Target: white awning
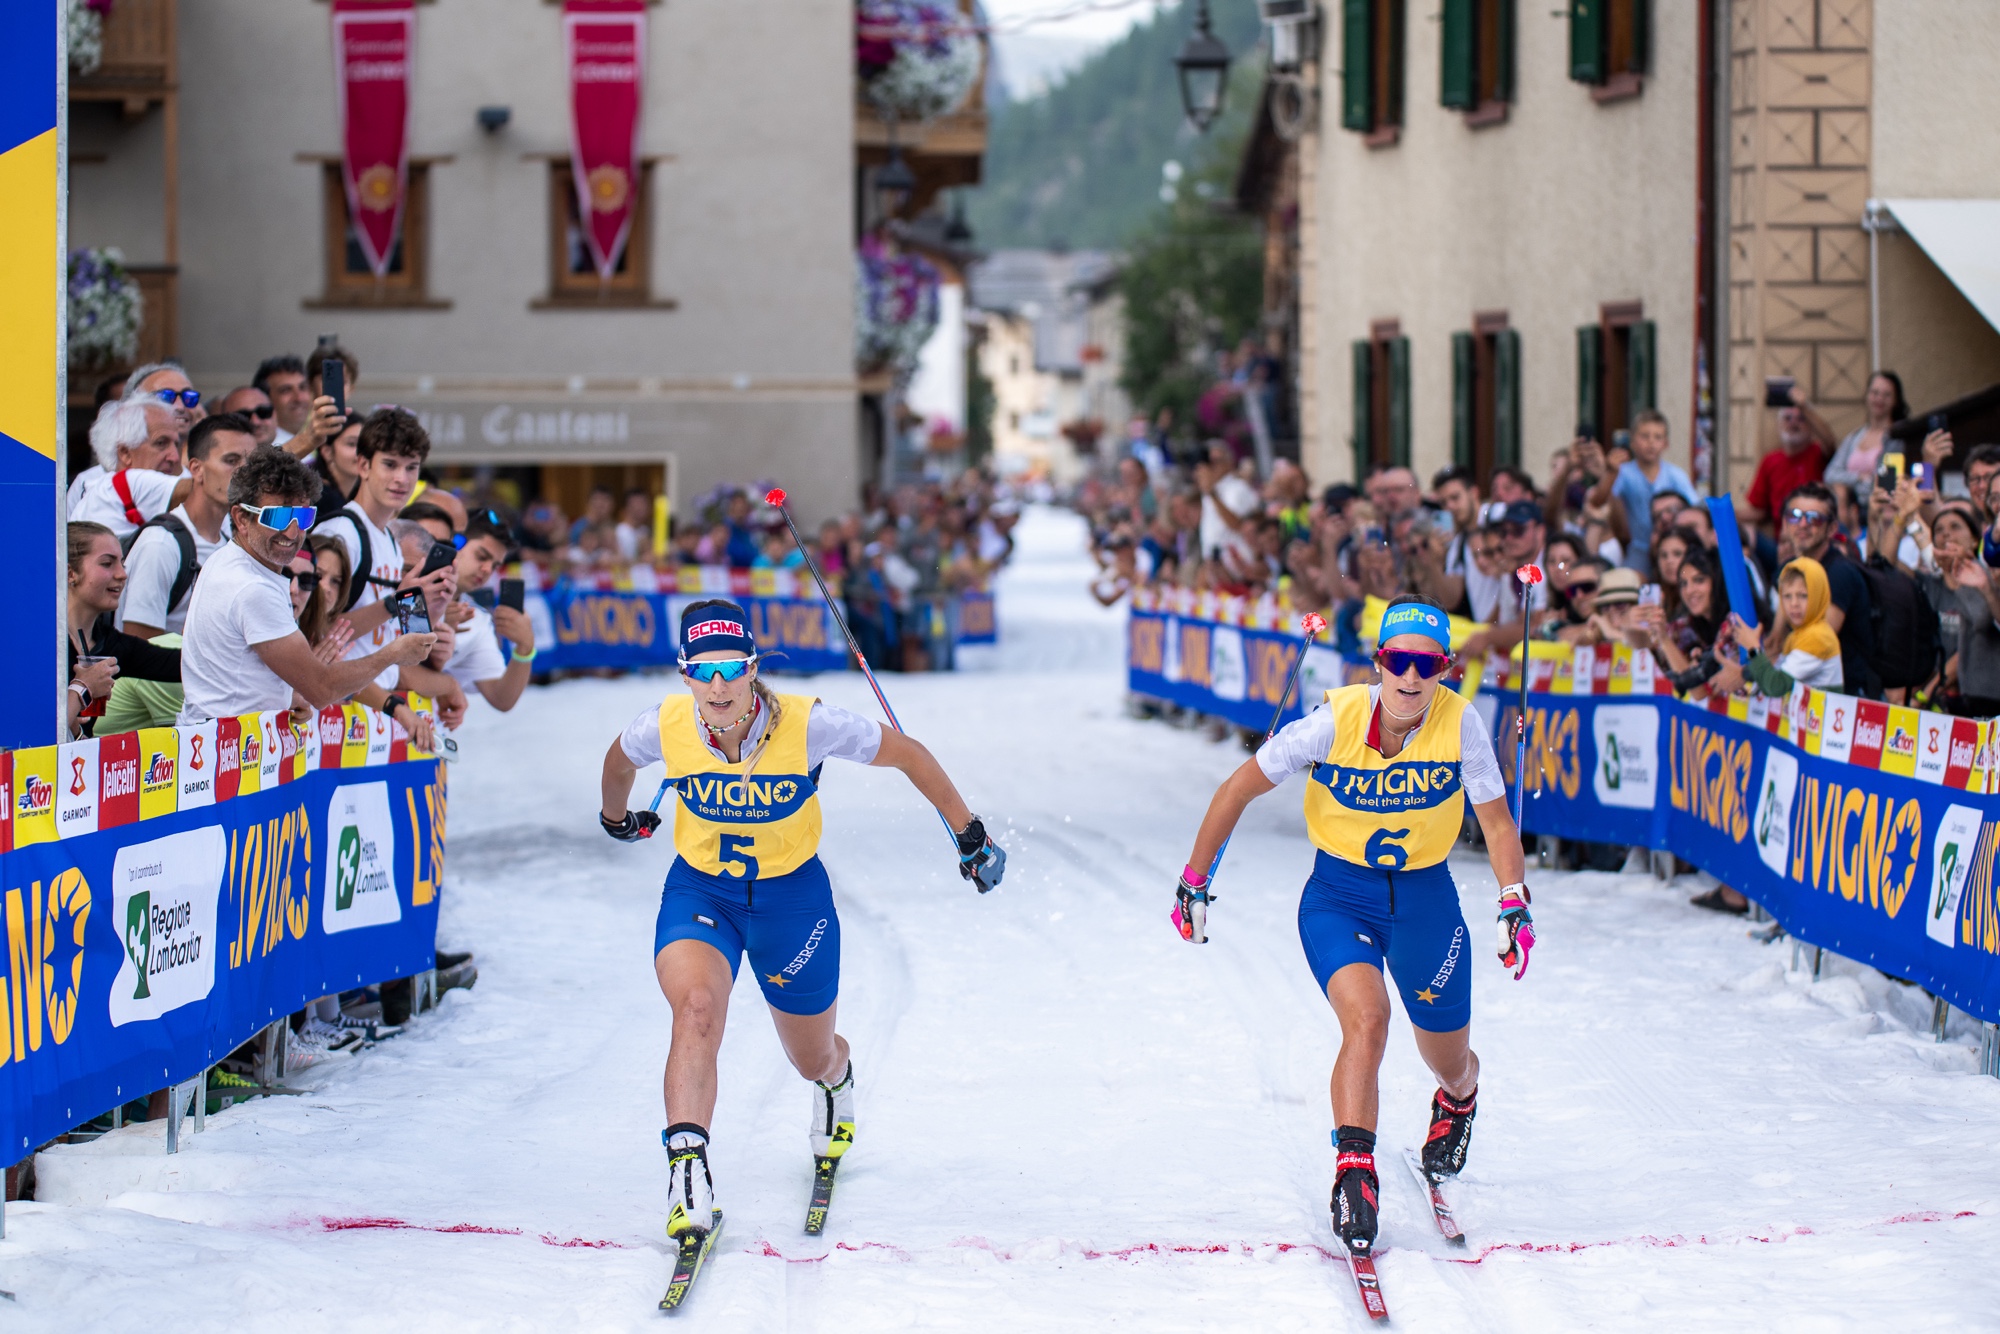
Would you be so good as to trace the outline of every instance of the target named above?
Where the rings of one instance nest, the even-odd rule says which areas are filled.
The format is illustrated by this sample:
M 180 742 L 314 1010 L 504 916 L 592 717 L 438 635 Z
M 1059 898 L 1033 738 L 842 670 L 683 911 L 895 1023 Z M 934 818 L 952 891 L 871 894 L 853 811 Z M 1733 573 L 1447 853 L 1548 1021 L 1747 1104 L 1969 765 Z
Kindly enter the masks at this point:
M 1893 199 L 1881 201 L 1898 223 L 1995 329 L 2000 331 L 2000 199 Z

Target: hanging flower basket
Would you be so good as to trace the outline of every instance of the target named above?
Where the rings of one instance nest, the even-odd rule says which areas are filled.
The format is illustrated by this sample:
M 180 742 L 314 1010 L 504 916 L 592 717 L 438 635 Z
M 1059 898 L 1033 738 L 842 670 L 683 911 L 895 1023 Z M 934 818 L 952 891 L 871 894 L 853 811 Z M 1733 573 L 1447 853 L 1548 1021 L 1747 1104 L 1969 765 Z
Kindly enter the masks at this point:
M 959 108 L 977 80 L 983 61 L 982 43 L 970 20 L 946 0 L 856 0 L 856 70 L 866 97 L 885 115 L 904 121 L 923 122 Z
M 137 355 L 144 303 L 139 284 L 125 268 L 121 252 L 115 248 L 74 250 L 69 253 L 67 270 L 68 364 L 74 370 L 100 369 L 114 364 L 131 362 Z
M 921 350 L 938 326 L 940 272 L 922 256 L 901 251 L 891 241 L 872 235 L 863 240 L 857 254 L 856 341 L 858 369 L 864 374 L 888 370 L 900 378 L 915 370 Z
M 103 26 L 110 13 L 112 0 L 65 0 L 68 60 L 72 69 L 78 73 L 87 76 L 95 73 L 102 62 Z

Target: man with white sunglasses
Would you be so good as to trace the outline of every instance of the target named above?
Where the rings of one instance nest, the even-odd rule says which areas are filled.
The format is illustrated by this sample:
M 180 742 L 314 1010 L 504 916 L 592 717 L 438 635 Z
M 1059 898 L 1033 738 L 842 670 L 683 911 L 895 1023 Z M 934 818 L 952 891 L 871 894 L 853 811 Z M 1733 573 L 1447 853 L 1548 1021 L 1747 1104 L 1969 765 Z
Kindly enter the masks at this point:
M 342 701 L 388 668 L 422 660 L 436 644 L 431 634 L 399 635 L 380 650 L 358 659 L 327 661 L 297 627 L 289 594 L 291 564 L 316 516 L 310 502 L 318 490 L 316 479 L 295 459 L 280 450 L 258 448 L 232 475 L 229 491 L 232 538 L 207 561 L 189 602 L 182 647 L 184 702 L 178 721 L 188 724 L 215 718 L 290 709 L 295 691 L 316 709 Z M 325 641 L 337 649 L 345 644 L 337 637 Z M 392 698 L 392 710 L 406 705 Z

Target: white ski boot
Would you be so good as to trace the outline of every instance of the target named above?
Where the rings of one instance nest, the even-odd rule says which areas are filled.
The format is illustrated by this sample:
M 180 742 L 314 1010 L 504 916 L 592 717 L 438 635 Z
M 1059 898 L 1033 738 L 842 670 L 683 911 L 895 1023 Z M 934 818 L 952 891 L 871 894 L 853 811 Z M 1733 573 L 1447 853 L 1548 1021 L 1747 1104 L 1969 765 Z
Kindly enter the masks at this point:
M 839 1159 L 851 1145 L 855 1129 L 854 1078 L 851 1059 L 841 1080 L 835 1086 L 814 1080 L 813 1101 L 809 1138 L 815 1158 Z
M 712 1180 L 706 1155 L 707 1133 L 692 1124 L 680 1123 L 663 1131 L 663 1141 L 669 1153 L 670 1171 L 670 1206 L 666 1229 L 669 1236 L 678 1242 L 690 1235 L 698 1236 L 709 1231 L 716 1215 Z

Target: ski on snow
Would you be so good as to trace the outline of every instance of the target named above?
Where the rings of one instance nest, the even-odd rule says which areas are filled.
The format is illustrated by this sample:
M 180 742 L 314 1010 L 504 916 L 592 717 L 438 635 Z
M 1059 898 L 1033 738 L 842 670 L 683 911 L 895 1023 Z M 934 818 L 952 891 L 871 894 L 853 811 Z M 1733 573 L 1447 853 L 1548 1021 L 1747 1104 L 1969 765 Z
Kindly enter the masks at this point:
M 659 1305 L 660 1309 L 671 1314 L 678 1310 L 686 1300 L 720 1232 L 723 1221 L 722 1211 L 718 1208 L 713 1211 L 711 1228 L 704 1233 L 682 1239 L 679 1244 L 674 1275 Z
M 834 1186 L 835 1174 L 840 1160 L 834 1157 L 816 1156 L 814 1178 L 811 1200 L 806 1217 L 804 1230 L 806 1235 L 817 1236 L 823 1232 Z
M 1371 1320 L 1378 1322 L 1386 1322 L 1389 1316 L 1372 1256 L 1358 1253 L 1348 1250 L 1347 1259 L 1358 1295 Z
M 1441 1233 L 1452 1246 L 1463 1246 L 1467 1244 L 1465 1236 L 1455 1220 L 1453 1213 L 1438 1184 L 1423 1167 L 1419 1156 L 1415 1151 L 1405 1148 L 1404 1153 L 1405 1161 L 1426 1191 L 1434 1219 Z

